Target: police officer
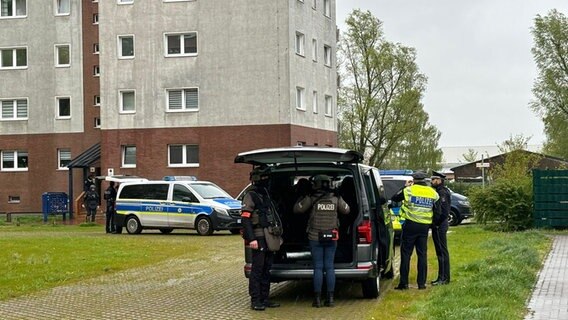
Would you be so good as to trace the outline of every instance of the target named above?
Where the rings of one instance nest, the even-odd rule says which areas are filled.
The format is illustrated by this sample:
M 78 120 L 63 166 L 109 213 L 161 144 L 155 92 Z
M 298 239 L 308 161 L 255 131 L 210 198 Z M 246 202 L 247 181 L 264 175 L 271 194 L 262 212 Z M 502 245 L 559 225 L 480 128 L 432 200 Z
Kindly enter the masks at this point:
M 415 184 L 404 188 L 392 197 L 391 201 L 398 202 L 402 201 L 401 211 L 401 215 L 405 220 L 402 229 L 400 251 L 401 249 L 400 274 L 400 280 L 398 285 L 395 289 L 400 290 L 404 290 L 408 289 L 408 281 L 410 262 L 412 252 L 416 247 L 417 257 L 417 267 L 418 271 L 417 276 L 418 289 L 426 289 L 427 265 L 427 245 L 428 233 L 434 214 L 434 207 L 439 198 L 435 190 L 426 184 L 425 179 L 427 175 L 423 172 L 417 172 L 412 175 Z
M 439 215 L 435 216 L 432 226 L 432 235 L 438 262 L 438 278 L 430 283 L 433 285 L 442 285 L 450 283 L 450 258 L 447 243 L 448 219 L 451 208 L 451 195 L 449 189 L 444 185 L 445 175 L 434 171 L 431 179 L 432 187 L 434 187 L 440 198 L 439 205 L 440 208 Z
M 99 203 L 100 199 L 98 194 L 96 191 L 96 187 L 94 184 L 89 187 L 89 191 L 88 191 L 84 194 L 82 207 L 87 209 L 87 213 L 86 218 L 86 222 L 95 222 L 95 216 L 96 212 L 99 207 Z
M 336 196 L 331 192 L 330 185 L 331 182 L 329 177 L 325 175 L 318 175 L 314 177 L 314 186 L 315 190 L 314 194 L 306 196 L 298 200 L 294 206 L 294 213 L 304 213 L 311 209 L 311 215 L 308 221 L 308 237 L 311 249 L 312 258 L 312 262 L 314 270 L 313 280 L 314 300 L 312 306 L 317 308 L 321 307 L 321 293 L 323 282 L 323 278 L 324 270 L 326 277 L 327 293 L 325 302 L 325 306 L 334 307 L 334 293 L 335 281 L 334 260 L 338 237 L 338 213 L 343 214 L 349 214 L 350 210 L 349 206 L 340 196 Z
M 117 193 L 115 186 L 115 182 L 111 180 L 109 187 L 105 190 L 104 194 L 104 198 L 106 201 L 106 233 L 116 233 L 116 229 L 114 223 L 115 209 L 115 205 Z
M 274 252 L 269 252 L 264 233 L 264 228 L 269 227 L 276 214 L 268 192 L 268 185 L 269 179 L 268 168 L 254 168 L 250 175 L 250 179 L 254 187 L 246 193 L 243 199 L 242 219 L 243 231 L 243 235 L 252 250 L 252 268 L 249 280 L 249 294 L 251 298 L 251 308 L 257 311 L 261 311 L 268 307 L 269 308 L 279 307 L 281 305 L 269 300 L 270 284 L 270 270 L 273 262 Z

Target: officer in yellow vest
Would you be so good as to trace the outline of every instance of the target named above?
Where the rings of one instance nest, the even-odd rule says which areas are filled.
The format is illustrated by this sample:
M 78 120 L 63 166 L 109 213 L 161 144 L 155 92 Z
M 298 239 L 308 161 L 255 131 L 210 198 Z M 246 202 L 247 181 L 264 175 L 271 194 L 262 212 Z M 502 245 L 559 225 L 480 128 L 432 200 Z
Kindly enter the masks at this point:
M 413 185 L 403 188 L 390 199 L 394 202 L 398 202 L 402 201 L 401 211 L 401 215 L 405 220 L 402 230 L 400 248 L 401 252 L 400 271 L 400 278 L 398 286 L 394 289 L 400 290 L 404 290 L 408 289 L 408 277 L 412 252 L 416 247 L 417 257 L 417 277 L 418 289 L 426 289 L 427 265 L 427 243 L 429 228 L 433 220 L 435 203 L 439 200 L 439 195 L 433 188 L 427 185 L 425 181 L 426 175 L 424 172 L 417 172 L 412 175 L 414 181 Z

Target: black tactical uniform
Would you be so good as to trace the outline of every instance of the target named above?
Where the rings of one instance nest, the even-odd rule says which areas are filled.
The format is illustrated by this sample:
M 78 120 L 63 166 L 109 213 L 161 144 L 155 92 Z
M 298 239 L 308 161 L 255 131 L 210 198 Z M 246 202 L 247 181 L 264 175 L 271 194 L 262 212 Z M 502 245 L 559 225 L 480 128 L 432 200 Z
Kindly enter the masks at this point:
M 243 200 L 242 218 L 243 232 L 244 239 L 248 242 L 252 249 L 252 267 L 249 279 L 249 294 L 251 297 L 251 308 L 258 311 L 265 310 L 266 307 L 278 307 L 281 305 L 269 301 L 270 283 L 270 270 L 272 266 L 274 256 L 274 252 L 269 251 L 264 234 L 264 228 L 271 226 L 271 222 L 276 214 L 267 190 L 268 184 L 268 173 L 259 169 L 255 169 L 251 174 L 251 180 L 254 186 L 251 190 L 247 192 Z M 257 248 L 252 248 L 256 244 Z
M 88 191 L 84 194 L 83 203 L 83 207 L 87 210 L 86 221 L 87 222 L 95 222 L 95 217 L 97 209 L 99 205 L 99 201 L 100 199 L 98 193 L 94 190 L 96 189 L 95 185 L 91 185 Z
M 111 181 L 109 187 L 105 190 L 104 194 L 104 198 L 106 201 L 106 233 L 116 233 L 116 228 L 114 224 L 115 208 L 115 204 L 116 200 L 117 192 L 114 186 L 115 185 L 114 181 Z
M 439 215 L 434 219 L 432 227 L 432 235 L 438 262 L 438 276 L 436 280 L 432 281 L 432 285 L 438 285 L 450 283 L 450 258 L 447 243 L 448 219 L 451 208 L 451 195 L 449 189 L 444 184 L 445 175 L 437 172 L 433 172 L 432 181 L 432 185 L 436 190 L 440 197 L 439 206 Z

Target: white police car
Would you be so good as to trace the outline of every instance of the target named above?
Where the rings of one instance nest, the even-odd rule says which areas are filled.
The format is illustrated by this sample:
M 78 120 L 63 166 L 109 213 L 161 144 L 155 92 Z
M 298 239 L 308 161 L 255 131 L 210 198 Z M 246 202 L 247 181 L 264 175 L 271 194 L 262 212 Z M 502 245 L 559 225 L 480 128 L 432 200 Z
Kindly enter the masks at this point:
M 241 226 L 241 202 L 233 198 L 226 192 L 214 183 L 206 181 L 199 181 L 194 177 L 166 176 L 162 181 L 144 181 L 123 183 L 119 187 L 116 202 L 116 212 L 115 223 L 119 232 L 125 227 L 128 233 L 133 234 L 139 233 L 144 229 L 157 229 L 166 234 L 170 233 L 175 229 L 194 229 L 201 235 L 209 235 L 218 230 L 229 230 L 233 233 L 238 233 Z

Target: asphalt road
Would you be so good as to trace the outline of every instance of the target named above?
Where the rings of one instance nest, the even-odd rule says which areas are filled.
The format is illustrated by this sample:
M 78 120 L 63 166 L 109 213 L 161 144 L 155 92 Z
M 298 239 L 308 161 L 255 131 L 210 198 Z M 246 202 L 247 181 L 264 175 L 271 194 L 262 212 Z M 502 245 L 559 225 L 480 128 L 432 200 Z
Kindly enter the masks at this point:
M 247 290 L 248 281 L 243 274 L 243 245 L 240 236 L 220 233 L 210 237 L 203 237 L 193 234 L 173 232 L 170 237 L 187 237 L 189 241 L 203 243 L 204 248 L 217 248 L 205 259 L 195 259 L 190 256 L 177 257 L 157 264 L 89 279 L 70 285 L 65 285 L 26 296 L 0 302 L 0 319 L 366 319 L 368 311 L 378 303 L 380 299 L 363 299 L 359 283 L 344 282 L 338 281 L 336 288 L 336 308 L 311 308 L 312 294 L 311 283 L 307 281 L 286 282 L 273 285 L 271 292 L 271 299 L 281 303 L 282 307 L 259 312 L 250 310 L 249 296 Z M 390 281 L 382 283 L 381 290 L 390 285 Z M 117 236 L 130 236 L 125 234 Z

